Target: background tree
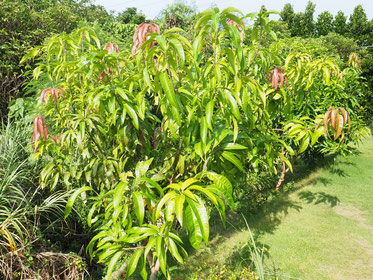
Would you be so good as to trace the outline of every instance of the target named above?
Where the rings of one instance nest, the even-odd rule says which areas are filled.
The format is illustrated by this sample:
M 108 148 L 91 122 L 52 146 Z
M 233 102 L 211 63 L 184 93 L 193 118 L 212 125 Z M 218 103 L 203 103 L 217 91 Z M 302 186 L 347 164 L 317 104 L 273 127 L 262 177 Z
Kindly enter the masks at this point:
M 367 43 L 366 41 L 367 45 L 373 45 L 373 19 L 371 19 L 368 23 L 368 30 Z
M 303 36 L 304 34 L 303 24 L 304 22 L 304 14 L 301 12 L 297 12 L 299 13 L 295 14 L 292 26 L 290 27 L 291 35 L 292 37 L 297 36 Z
M 71 0 L 28 0 L 26 1 L 18 0 L 12 1 L 1 1 L 0 4 L 0 119 L 7 115 L 7 108 L 9 103 L 13 100 L 26 94 L 26 90 L 21 87 L 27 78 L 23 73 L 25 72 L 27 67 L 20 66 L 19 62 L 24 55 L 29 49 L 42 43 L 45 38 L 55 33 L 69 32 L 81 25 L 85 26 L 90 25 L 95 22 L 100 25 L 114 20 L 114 16 L 105 10 L 102 6 L 92 5 L 90 0 L 75 1 Z
M 129 24 L 127 23 L 139 24 L 143 23 L 145 20 L 145 15 L 140 12 L 137 11 L 137 8 L 133 7 L 129 7 L 131 8 L 128 8 L 124 11 L 123 12 L 118 14 L 117 19 L 120 23 Z
M 333 25 L 334 29 L 335 32 L 341 35 L 345 35 L 347 31 L 347 18 L 342 11 L 338 11 L 338 12 L 333 21 Z
M 281 20 L 286 23 L 287 23 L 289 30 L 293 24 L 294 19 L 295 17 L 295 13 L 293 7 L 290 3 L 286 3 L 282 11 L 280 12 Z
M 332 20 L 333 22 L 333 17 L 329 11 L 325 11 L 321 13 L 320 13 L 317 20 L 316 24 L 315 24 L 317 35 L 326 35 L 330 32 L 333 31 L 333 25 Z
M 355 7 L 355 8 L 352 15 L 350 17 L 349 21 L 350 21 L 348 25 L 349 29 L 350 36 L 357 40 L 360 44 L 364 45 L 364 43 L 368 38 L 368 23 L 366 14 L 364 8 L 360 5 L 359 5 Z
M 313 16 L 315 11 L 315 6 L 317 6 L 310 1 L 309 1 L 307 5 L 304 13 L 303 20 L 301 28 L 304 30 L 303 33 L 304 36 L 310 36 L 314 35 L 315 31 L 315 25 Z
M 163 9 L 156 18 L 164 24 L 166 28 L 171 28 L 176 27 L 184 29 L 185 31 L 189 31 L 193 25 L 195 21 L 197 13 L 196 7 L 188 5 L 181 1 L 176 2 L 166 7 L 168 8 Z
M 98 5 L 88 4 L 90 5 L 85 5 L 81 12 L 81 18 L 85 21 L 89 23 L 96 22 L 101 25 L 103 25 L 108 22 L 116 20 L 115 19 L 115 17 L 112 11 L 108 12 L 103 6 L 99 5 Z

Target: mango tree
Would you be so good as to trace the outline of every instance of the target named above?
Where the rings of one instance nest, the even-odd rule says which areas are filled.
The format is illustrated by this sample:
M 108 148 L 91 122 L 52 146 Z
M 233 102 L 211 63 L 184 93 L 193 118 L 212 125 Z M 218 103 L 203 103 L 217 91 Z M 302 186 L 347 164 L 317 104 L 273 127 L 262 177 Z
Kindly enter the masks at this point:
M 49 77 L 51 87 L 42 92 L 40 107 L 41 115 L 35 119 L 35 157 L 44 157 L 50 160 L 40 175 L 42 186 L 54 189 L 58 184 L 76 190 L 66 205 L 65 216 L 70 215 L 75 199 L 80 198 L 89 206 L 88 224 L 96 234 L 86 248 L 91 256 L 108 265 L 107 274 L 109 279 L 116 263 L 128 255 L 127 277 L 138 271 L 144 279 L 154 279 L 159 271 L 170 278 L 168 262 L 170 256 L 182 264 L 188 256 L 179 232 L 185 228 L 192 246 L 197 249 L 209 240 L 209 215 L 213 208 L 217 209 L 224 223 L 226 206 L 235 209 L 232 191 L 250 174 L 264 170 L 273 173 L 292 168 L 290 159 L 313 145 L 324 132 L 320 108 L 313 108 L 310 104 L 317 91 L 308 90 L 315 86 L 337 83 L 339 70 L 332 60 L 313 61 L 308 55 L 292 53 L 285 61 L 265 50 L 261 41 L 264 35 L 275 36 L 269 27 L 268 12 L 254 13 L 244 16 L 238 9 L 228 8 L 222 11 L 216 9 L 202 12 L 194 28 L 194 38 L 191 42 L 183 36 L 183 30 L 175 28 L 161 32 L 155 23 L 143 24 L 136 32 L 134 49 L 120 51 L 113 42 L 102 48 L 93 30 L 85 28 L 52 37 L 42 46 L 31 51 L 23 60 L 40 56 L 43 60 L 34 71 L 35 80 L 41 75 Z M 241 43 L 246 29 L 251 29 L 250 45 Z

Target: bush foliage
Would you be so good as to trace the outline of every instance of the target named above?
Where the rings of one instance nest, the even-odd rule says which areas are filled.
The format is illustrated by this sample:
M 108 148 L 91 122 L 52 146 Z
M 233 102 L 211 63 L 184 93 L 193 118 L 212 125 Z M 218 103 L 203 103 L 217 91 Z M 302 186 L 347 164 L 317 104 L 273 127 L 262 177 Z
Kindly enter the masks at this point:
M 103 48 L 93 29 L 83 28 L 70 33 L 54 36 L 25 56 L 24 61 L 39 56 L 40 60 L 33 72 L 35 80 L 42 76 L 49 78 L 48 88 L 41 92 L 39 107 L 39 115 L 34 120 L 35 157 L 49 159 L 41 174 L 41 185 L 52 189 L 61 184 L 76 190 L 67 203 L 65 217 L 69 215 L 75 201 L 79 196 L 89 205 L 88 224 L 96 232 L 87 249 L 91 256 L 108 265 L 108 278 L 119 259 L 129 255 L 127 277 L 138 270 L 143 278 L 154 279 L 159 271 L 168 277 L 169 269 L 167 258 L 171 256 L 181 264 L 187 255 L 179 230 L 184 229 L 188 232 L 190 244 L 196 249 L 209 239 L 209 214 L 212 208 L 217 209 L 224 223 L 226 205 L 235 208 L 233 197 L 243 187 L 250 174 L 281 174 L 277 189 L 281 187 L 286 172 L 292 169 L 292 161 L 310 149 L 325 153 L 333 152 L 338 149 L 348 151 L 348 143 L 359 139 L 364 123 L 360 118 L 363 93 L 355 94 L 360 87 L 357 56 L 350 61 L 351 66 L 343 64 L 337 57 L 291 51 L 278 53 L 263 45 L 264 36 L 276 37 L 267 18 L 271 12 L 252 13 L 245 16 L 237 9 L 229 8 L 222 11 L 217 9 L 206 11 L 200 15 L 194 26 L 194 39 L 188 40 L 179 27 L 158 32 L 154 24 L 140 25 L 135 38 L 141 41 L 137 51 L 124 50 L 120 52 L 117 45 L 110 43 Z M 252 21 L 250 44 L 243 44 L 244 30 L 242 17 Z M 147 33 L 148 26 L 152 26 L 152 33 Z
M 170 278 L 170 263 L 183 264 L 187 257 L 188 242 L 195 250 L 208 243 L 210 233 L 209 218 L 219 215 L 224 225 L 226 209 L 254 208 L 276 190 L 280 190 L 288 172 L 292 170 L 296 159 L 313 158 L 336 152 L 349 153 L 367 131 L 365 127 L 372 112 L 371 85 L 371 54 L 366 50 L 357 50 L 358 46 L 369 44 L 370 25 L 361 6 L 356 8 L 349 23 L 340 12 L 335 18 L 329 13 L 321 13 L 316 23 L 313 19 L 315 5 L 308 3 L 305 13 L 295 14 L 290 4 L 285 6 L 280 21 L 269 21 L 270 12 L 263 6 L 260 12 L 246 15 L 234 8 L 208 10 L 197 15 L 196 10 L 181 3 L 171 5 L 160 14 L 157 22 L 143 22 L 146 18 L 132 7 L 117 16 L 88 1 L 0 1 L 0 21 L 4 27 L 0 31 L 2 63 L 0 67 L 1 91 L 0 109 L 3 115 L 9 109 L 11 118 L 17 120 L 2 129 L 0 137 L 0 175 L 2 208 L 0 215 L 1 250 L 5 253 L 40 238 L 42 245 L 55 223 L 62 223 L 61 210 L 64 206 L 64 218 L 71 217 L 88 240 L 87 253 L 95 261 L 105 264 L 107 278 L 121 263 L 126 262 L 126 276 L 136 275 L 145 279 L 155 279 L 159 273 Z M 35 277 L 25 271 L 17 271 L 19 276 Z M 358 35 L 348 33 L 349 28 L 360 30 Z M 23 95 L 30 97 L 14 100 L 8 108 L 9 101 Z M 55 220 L 50 227 L 44 225 L 51 219 Z M 79 210 L 81 217 L 77 217 L 74 208 Z

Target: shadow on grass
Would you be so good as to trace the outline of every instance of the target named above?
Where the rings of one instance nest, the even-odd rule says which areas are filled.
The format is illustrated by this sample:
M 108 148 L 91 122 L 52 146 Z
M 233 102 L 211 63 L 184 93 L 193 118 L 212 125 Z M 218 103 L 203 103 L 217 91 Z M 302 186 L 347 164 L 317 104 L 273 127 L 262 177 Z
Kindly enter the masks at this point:
M 186 265 L 176 269 L 177 278 L 182 279 L 190 279 L 189 275 L 198 272 L 204 277 L 208 275 L 217 273 L 216 267 L 227 267 L 233 271 L 237 271 L 251 264 L 250 255 L 250 250 L 248 246 L 249 237 L 243 215 L 247 221 L 253 232 L 257 247 L 263 249 L 267 260 L 270 248 L 267 244 L 262 244 L 258 241 L 263 234 L 274 234 L 283 220 L 291 210 L 302 211 L 301 201 L 295 201 L 289 198 L 291 194 L 307 185 L 321 184 L 325 186 L 331 183 L 331 179 L 323 177 L 315 172 L 319 169 L 323 168 L 328 170 L 332 173 L 344 177 L 348 175 L 342 170 L 335 166 L 335 156 L 330 156 L 322 159 L 314 160 L 311 164 L 304 161 L 298 160 L 293 173 L 287 174 L 284 184 L 284 188 L 280 193 L 276 192 L 268 192 L 266 197 L 259 197 L 261 205 L 255 208 L 248 204 L 246 208 L 244 203 L 249 203 L 251 196 L 263 195 L 262 190 L 274 189 L 276 178 L 267 178 L 261 182 L 256 186 L 251 186 L 251 192 L 244 193 L 240 200 L 241 205 L 238 212 L 230 211 L 227 212 L 227 219 L 226 227 L 224 227 L 218 215 L 213 212 L 210 219 L 210 242 L 208 247 L 202 246 L 201 250 L 195 251 L 192 247 L 187 248 L 190 257 Z M 325 204 L 331 207 L 335 207 L 339 202 L 338 197 L 322 192 L 301 191 L 298 195 L 299 199 L 309 204 Z M 337 164 L 342 164 L 353 165 L 353 163 L 342 161 Z M 240 239 L 241 243 L 233 239 L 242 233 Z M 215 255 L 219 251 L 221 255 Z M 189 243 L 186 239 L 185 245 Z M 203 279 L 211 279 L 207 277 Z
M 338 197 L 328 194 L 324 192 L 315 192 L 307 191 L 303 191 L 298 194 L 299 198 L 309 204 L 315 204 L 315 205 L 323 203 L 323 204 L 327 204 L 331 207 L 335 207 L 340 201 Z
M 178 279 L 191 279 L 190 275 L 197 272 L 200 279 L 210 279 L 209 276 L 221 273 L 220 268 L 228 269 L 236 272 L 248 267 L 251 263 L 250 256 L 250 250 L 248 246 L 249 237 L 243 215 L 253 231 L 255 241 L 261 236 L 266 233 L 274 233 L 284 217 L 288 214 L 292 208 L 300 212 L 302 208 L 298 203 L 293 201 L 288 198 L 290 192 L 287 191 L 266 202 L 254 212 L 247 211 L 247 212 L 241 210 L 241 213 L 230 211 L 227 213 L 225 229 L 216 213 L 212 213 L 210 228 L 210 241 L 208 247 L 203 246 L 200 250 L 196 251 L 188 245 L 187 252 L 191 256 L 185 266 L 178 267 L 175 272 L 174 277 Z M 268 253 L 270 249 L 268 245 L 260 243 L 256 241 L 256 246 L 264 251 L 264 256 L 269 257 Z M 241 243 L 234 239 L 231 240 L 231 245 L 227 240 L 239 232 L 245 236 L 241 237 Z M 215 255 L 214 252 L 220 252 L 221 255 Z M 189 244 L 189 241 L 185 240 L 185 244 Z M 210 278 L 213 279 L 226 279 L 224 278 Z
M 341 177 L 346 177 L 347 175 L 345 171 L 343 169 L 334 167 L 330 167 L 328 170 L 333 174 L 335 174 Z

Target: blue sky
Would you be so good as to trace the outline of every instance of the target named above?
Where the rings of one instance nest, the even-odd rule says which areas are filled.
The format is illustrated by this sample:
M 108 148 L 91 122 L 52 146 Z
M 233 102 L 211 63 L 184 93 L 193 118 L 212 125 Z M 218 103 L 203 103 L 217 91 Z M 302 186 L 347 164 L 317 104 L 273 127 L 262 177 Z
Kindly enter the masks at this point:
M 286 3 L 290 3 L 293 5 L 295 12 L 303 12 L 308 1 L 294 0 L 259 0 L 261 1 L 253 0 L 202 0 L 196 1 L 187 0 L 183 2 L 199 7 L 199 12 L 209 8 L 212 4 L 216 4 L 219 8 L 223 8 L 232 6 L 241 10 L 244 14 L 247 13 L 259 10 L 262 4 L 264 4 L 268 10 L 274 10 L 281 11 L 283 7 Z M 151 19 L 157 16 L 161 10 L 167 7 L 167 5 L 173 3 L 175 0 L 94 0 L 95 4 L 103 5 L 105 7 L 109 10 L 113 10 L 116 12 L 120 12 L 124 10 L 128 7 L 135 7 L 142 11 L 146 16 L 147 18 Z M 367 12 L 368 19 L 372 19 L 373 15 L 373 0 L 316 0 L 312 1 L 316 4 L 316 9 L 315 14 L 317 15 L 321 12 L 326 10 L 330 11 L 335 16 L 340 9 L 347 15 L 350 15 L 353 11 L 354 7 L 360 4 L 364 7 L 366 14 Z

